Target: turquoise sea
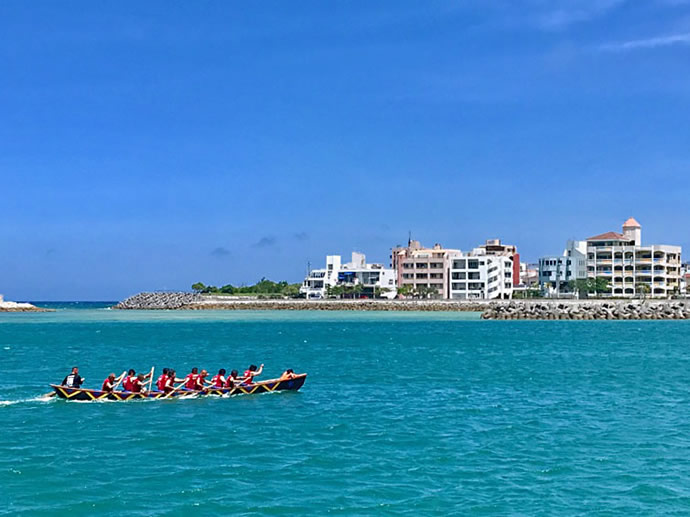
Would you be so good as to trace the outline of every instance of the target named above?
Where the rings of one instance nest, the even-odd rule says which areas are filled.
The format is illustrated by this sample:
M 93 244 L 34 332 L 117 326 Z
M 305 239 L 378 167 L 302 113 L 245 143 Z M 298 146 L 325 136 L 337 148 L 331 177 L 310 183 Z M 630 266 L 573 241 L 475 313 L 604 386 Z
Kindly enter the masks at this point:
M 122 312 L 86 307 L 41 314 L 0 314 L 0 515 L 186 515 L 196 512 L 211 515 L 631 515 L 690 514 L 690 324 L 683 322 L 478 321 L 477 314 L 256 312 Z M 210 370 L 238 368 L 265 362 L 267 378 L 289 367 L 310 374 L 301 392 L 238 397 L 156 401 L 81 403 L 39 399 L 50 382 L 59 381 L 77 364 L 88 386 L 98 387 L 108 373 L 174 366 L 181 373 L 194 366 Z

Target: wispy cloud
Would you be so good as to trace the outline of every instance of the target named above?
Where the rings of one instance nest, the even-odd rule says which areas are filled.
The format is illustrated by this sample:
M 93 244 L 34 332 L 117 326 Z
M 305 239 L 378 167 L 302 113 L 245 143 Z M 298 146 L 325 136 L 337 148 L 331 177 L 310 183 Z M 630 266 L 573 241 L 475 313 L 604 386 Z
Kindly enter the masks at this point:
M 650 38 L 624 41 L 606 44 L 600 47 L 601 50 L 616 52 L 621 52 L 642 49 L 652 49 L 677 45 L 686 45 L 690 44 L 690 33 L 681 33 L 654 37 Z
M 258 241 L 252 245 L 252 247 L 257 248 L 264 248 L 273 246 L 276 242 L 276 238 L 272 236 L 264 236 Z
M 304 241 L 309 239 L 309 235 L 305 232 L 298 232 L 293 235 L 296 240 L 300 241 Z
M 224 258 L 230 255 L 230 251 L 223 247 L 218 247 L 216 248 L 210 252 L 210 255 L 217 258 Z
M 627 0 L 587 0 L 583 1 L 565 0 L 559 0 L 551 2 L 531 2 L 533 10 L 532 15 L 537 25 L 546 30 L 560 30 L 579 22 L 585 22 L 603 15 L 623 5 Z

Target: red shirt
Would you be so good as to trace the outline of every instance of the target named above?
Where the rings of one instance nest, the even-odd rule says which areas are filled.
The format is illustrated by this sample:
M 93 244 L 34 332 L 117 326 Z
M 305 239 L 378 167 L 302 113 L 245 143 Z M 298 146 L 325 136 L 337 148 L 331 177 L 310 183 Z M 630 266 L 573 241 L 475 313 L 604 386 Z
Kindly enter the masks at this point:
M 106 378 L 106 379 L 103 383 L 102 387 L 102 391 L 112 391 L 113 386 L 113 382 L 110 378 Z
M 167 378 L 168 378 L 166 374 L 163 374 L 157 379 L 156 384 L 159 391 L 164 391 L 165 387 L 167 384 Z
M 140 392 L 142 391 L 143 383 L 138 378 L 134 378 L 132 381 L 132 389 L 129 391 L 136 392 Z
M 244 381 L 245 384 L 249 384 L 253 383 L 253 377 L 254 371 L 250 370 L 246 370 L 244 373 L 245 380 Z
M 195 389 L 197 388 L 197 384 L 198 374 L 190 373 L 184 378 L 186 379 L 185 384 L 185 388 L 190 389 Z
M 220 388 L 224 387 L 226 382 L 225 378 L 222 375 L 218 374 L 213 377 L 212 380 L 213 387 Z
M 237 379 L 232 377 L 233 376 L 229 376 L 226 381 L 226 387 L 231 388 L 233 388 Z
M 132 391 L 133 385 L 133 379 L 137 378 L 135 377 L 130 377 L 128 374 L 124 379 L 122 385 L 124 390 L 127 391 Z

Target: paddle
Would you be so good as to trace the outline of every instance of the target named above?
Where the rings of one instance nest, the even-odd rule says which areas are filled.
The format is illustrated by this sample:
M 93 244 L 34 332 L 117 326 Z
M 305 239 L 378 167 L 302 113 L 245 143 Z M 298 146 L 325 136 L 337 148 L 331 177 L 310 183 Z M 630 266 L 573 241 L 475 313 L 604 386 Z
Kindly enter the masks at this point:
M 125 371 L 123 371 L 120 377 L 120 379 L 113 388 L 112 391 L 115 391 L 123 380 L 124 378 L 127 373 L 126 369 Z
M 149 386 L 148 390 L 144 390 L 147 391 L 151 391 L 152 385 L 153 380 L 154 376 L 155 367 L 152 367 L 151 370 L 150 375 Z

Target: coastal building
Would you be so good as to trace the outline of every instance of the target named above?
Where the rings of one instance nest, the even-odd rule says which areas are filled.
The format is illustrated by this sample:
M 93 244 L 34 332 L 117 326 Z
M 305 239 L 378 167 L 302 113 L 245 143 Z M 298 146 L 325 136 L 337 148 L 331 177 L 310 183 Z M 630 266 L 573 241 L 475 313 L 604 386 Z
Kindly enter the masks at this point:
M 568 240 L 562 255 L 547 256 L 539 259 L 538 270 L 538 281 L 539 285 L 542 290 L 560 293 L 568 290 L 568 283 L 575 280 L 587 278 L 587 241 Z
M 512 298 L 514 283 L 514 262 L 512 256 L 475 253 L 476 249 L 472 253 L 465 255 L 461 253 L 451 256 L 450 278 L 450 299 L 507 299 Z
M 539 284 L 539 265 L 522 262 L 520 262 L 519 285 L 526 287 L 530 287 L 535 286 Z
M 484 245 L 479 246 L 472 251 L 472 255 L 477 256 L 498 256 L 511 257 L 513 266 L 512 277 L 514 286 L 520 285 L 520 256 L 515 245 L 508 245 L 502 244 L 500 239 L 488 239 Z
M 422 288 L 435 291 L 434 298 L 450 298 L 449 283 L 450 256 L 461 253 L 461 250 L 444 248 L 440 244 L 436 244 L 431 248 L 425 248 L 417 240 L 409 240 L 407 247 L 393 247 L 391 254 L 391 266 L 396 273 L 398 287 L 409 286 L 416 291 Z
M 394 269 L 386 268 L 381 264 L 367 264 L 365 255 L 354 251 L 351 256 L 351 262 L 343 263 L 340 255 L 327 255 L 326 260 L 326 267 L 310 271 L 300 288 L 300 293 L 309 299 L 318 299 L 325 298 L 328 288 L 337 286 L 350 287 L 361 286 L 360 296 L 374 297 L 376 294 L 391 299 L 396 296 L 396 275 Z
M 396 247 L 392 249 L 391 264 L 397 275 L 398 286 L 409 286 L 417 292 L 433 291 L 433 297 L 447 299 L 478 299 L 511 298 L 513 289 L 519 282 L 519 255 L 515 246 L 502 244 L 499 239 L 490 239 L 467 254 L 458 249 L 445 248 L 437 243 L 431 248 L 424 248 L 418 241 L 410 240 L 407 247 Z
M 543 257 L 540 261 L 540 284 L 545 287 L 551 287 L 557 290 L 562 289 L 568 281 L 582 278 L 603 279 L 607 280 L 607 290 L 600 295 L 611 297 L 634 297 L 642 294 L 663 299 L 681 291 L 681 247 L 670 245 L 642 245 L 641 225 L 633 218 L 629 218 L 623 225 L 621 233 L 611 231 L 588 238 L 583 248 L 582 241 L 569 241 L 578 244 L 565 248 L 572 251 L 571 256 L 555 257 Z M 583 250 L 585 254 L 586 275 L 582 274 L 581 265 Z

